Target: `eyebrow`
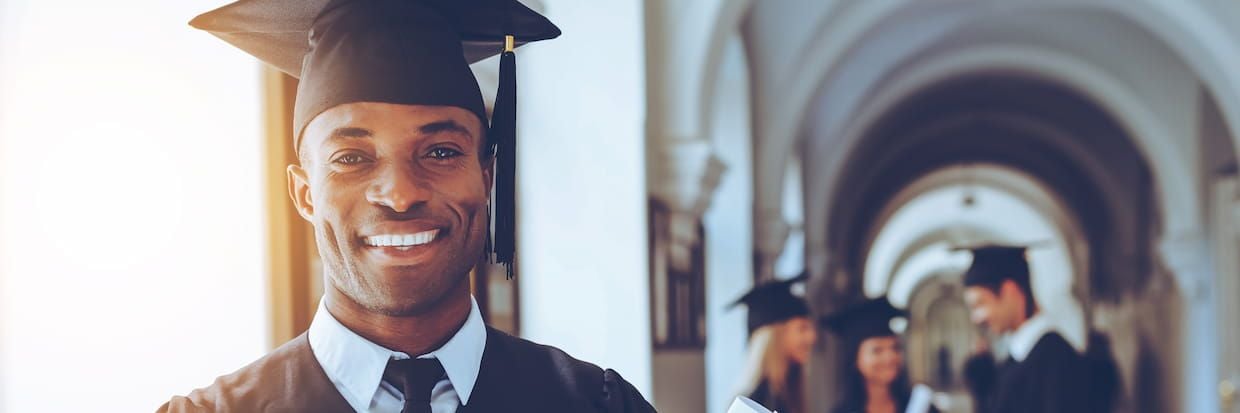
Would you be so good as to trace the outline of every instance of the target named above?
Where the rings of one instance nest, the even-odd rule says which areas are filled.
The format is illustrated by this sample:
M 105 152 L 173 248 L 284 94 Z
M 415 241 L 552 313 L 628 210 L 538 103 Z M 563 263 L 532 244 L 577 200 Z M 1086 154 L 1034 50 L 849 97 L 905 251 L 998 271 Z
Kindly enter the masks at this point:
M 473 135 L 466 127 L 453 120 L 442 120 L 429 123 L 421 126 L 417 129 L 420 134 L 428 135 L 446 132 L 460 133 L 472 137 Z M 360 138 L 368 138 L 373 136 L 374 134 L 371 130 L 359 127 L 341 127 L 333 130 L 329 136 L 329 140 Z
M 459 123 L 453 120 L 443 120 L 425 124 L 418 128 L 419 133 L 428 135 L 446 132 L 451 132 L 460 133 L 472 137 L 473 135 L 468 129 Z
M 368 129 L 356 127 L 344 127 L 333 130 L 329 136 L 329 140 L 348 138 L 365 138 L 373 136 L 373 132 Z

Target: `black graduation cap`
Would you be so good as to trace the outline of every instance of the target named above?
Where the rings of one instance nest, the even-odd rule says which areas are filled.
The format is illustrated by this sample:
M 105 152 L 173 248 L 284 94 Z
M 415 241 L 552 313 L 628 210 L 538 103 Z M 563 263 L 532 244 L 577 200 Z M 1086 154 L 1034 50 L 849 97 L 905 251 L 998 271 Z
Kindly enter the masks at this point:
M 501 52 L 499 85 L 487 135 L 496 153 L 494 258 L 508 267 L 509 277 L 515 252 L 515 60 L 512 50 L 520 44 L 559 37 L 561 31 L 549 20 L 515 0 L 240 0 L 194 18 L 189 24 L 214 35 L 300 80 L 294 110 L 294 148 L 300 142 L 302 129 L 319 113 L 343 103 L 362 102 L 454 106 L 469 110 L 487 126 L 487 116 L 480 89 L 468 65 Z
M 791 286 L 805 281 L 808 277 L 804 273 L 796 277 L 785 280 L 767 282 L 754 287 L 731 304 L 729 308 L 744 304 L 748 307 L 747 324 L 750 333 L 763 326 L 780 322 L 799 316 L 808 316 L 810 312 L 806 300 L 792 293 Z
M 846 307 L 821 319 L 821 324 L 841 337 L 852 343 L 859 343 L 867 338 L 893 336 L 898 334 L 892 327 L 892 321 L 897 318 L 905 317 L 905 313 L 891 305 L 887 298 L 870 299 Z
M 1011 279 L 1019 284 L 1028 285 L 1029 277 L 1029 267 L 1026 257 L 1027 247 L 989 244 L 980 246 L 965 248 L 971 251 L 973 256 L 972 264 L 963 276 L 963 285 L 968 286 L 985 285 L 992 286 L 1001 284 L 1003 280 Z

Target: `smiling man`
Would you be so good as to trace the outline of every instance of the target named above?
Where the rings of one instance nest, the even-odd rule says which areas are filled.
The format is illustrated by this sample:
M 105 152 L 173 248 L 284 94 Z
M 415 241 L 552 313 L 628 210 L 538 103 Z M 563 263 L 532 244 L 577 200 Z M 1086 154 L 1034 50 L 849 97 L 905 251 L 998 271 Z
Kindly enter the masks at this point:
M 1053 326 L 1051 320 L 1039 310 L 1033 292 L 1025 247 L 1016 246 L 988 245 L 972 248 L 973 262 L 963 277 L 964 299 L 970 310 L 971 321 L 1007 338 L 1008 357 L 1001 364 L 987 351 L 975 355 L 966 362 L 964 375 L 975 400 L 976 411 L 982 413 L 1052 413 L 1093 412 L 1090 398 L 1093 391 L 1090 372 L 1081 356 Z
M 294 143 L 300 164 L 288 166 L 289 193 L 301 216 L 312 223 L 324 267 L 325 293 L 309 331 L 249 365 L 183 397 L 175 397 L 159 411 L 314 412 L 648 412 L 654 409 L 617 373 L 574 359 L 558 349 L 526 341 L 486 327 L 470 294 L 468 273 L 485 256 L 492 216 L 496 216 L 494 241 L 497 259 L 510 266 L 515 248 L 512 230 L 513 200 L 515 97 L 513 49 L 522 42 L 556 38 L 560 32 L 550 21 L 513 0 L 243 0 L 205 14 L 190 22 L 300 79 L 294 114 Z M 500 89 L 491 125 L 469 63 L 502 52 Z

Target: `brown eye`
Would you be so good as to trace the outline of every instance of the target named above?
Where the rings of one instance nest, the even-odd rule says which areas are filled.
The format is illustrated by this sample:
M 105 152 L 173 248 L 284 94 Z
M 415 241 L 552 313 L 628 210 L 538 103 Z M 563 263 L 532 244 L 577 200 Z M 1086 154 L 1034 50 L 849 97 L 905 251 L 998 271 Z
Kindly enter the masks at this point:
M 447 148 L 435 148 L 430 151 L 426 156 L 433 159 L 444 160 L 454 158 L 464 155 L 459 151 L 453 149 Z
M 339 156 L 332 162 L 343 165 L 353 165 L 363 163 L 369 160 L 360 154 L 350 153 Z

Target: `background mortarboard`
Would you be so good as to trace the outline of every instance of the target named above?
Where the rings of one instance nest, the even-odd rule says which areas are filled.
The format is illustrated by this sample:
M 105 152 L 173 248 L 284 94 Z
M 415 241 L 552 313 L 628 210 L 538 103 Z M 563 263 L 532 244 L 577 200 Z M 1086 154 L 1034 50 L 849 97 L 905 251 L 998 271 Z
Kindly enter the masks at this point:
M 792 286 L 804 281 L 808 278 L 806 273 L 790 279 L 767 282 L 754 287 L 732 303 L 730 307 L 744 305 L 748 307 L 747 322 L 749 333 L 751 334 L 760 327 L 784 321 L 799 316 L 808 316 L 810 312 L 807 304 L 804 299 L 792 293 Z
M 963 277 L 963 285 L 968 286 L 982 285 L 993 286 L 1001 284 L 1003 280 L 1011 279 L 1019 284 L 1029 285 L 1029 267 L 1026 255 L 1027 246 L 1017 246 L 989 244 L 979 246 L 963 248 L 957 248 L 957 250 L 970 250 L 973 256 L 972 262 Z
M 300 79 L 294 110 L 294 148 L 298 146 L 305 126 L 320 113 L 343 103 L 374 102 L 416 105 L 457 106 L 475 114 L 485 128 L 488 123 L 481 92 L 468 64 L 501 53 L 499 85 L 487 136 L 495 148 L 496 159 L 493 244 L 496 260 L 506 265 L 510 274 L 515 251 L 515 58 L 511 50 L 520 44 L 559 37 L 560 30 L 544 17 L 514 0 L 240 0 L 199 16 L 189 22 L 192 26 L 209 32 L 273 66 Z
M 859 343 L 868 338 L 898 335 L 892 327 L 892 321 L 897 318 L 905 317 L 905 313 L 891 305 L 887 298 L 881 298 L 871 299 L 848 306 L 832 314 L 822 318 L 821 323 L 830 330 L 851 343 Z

